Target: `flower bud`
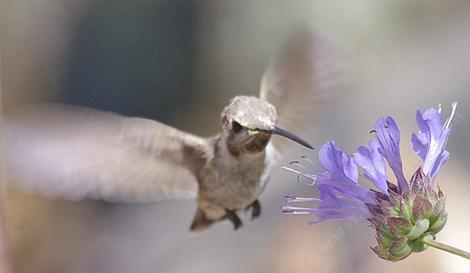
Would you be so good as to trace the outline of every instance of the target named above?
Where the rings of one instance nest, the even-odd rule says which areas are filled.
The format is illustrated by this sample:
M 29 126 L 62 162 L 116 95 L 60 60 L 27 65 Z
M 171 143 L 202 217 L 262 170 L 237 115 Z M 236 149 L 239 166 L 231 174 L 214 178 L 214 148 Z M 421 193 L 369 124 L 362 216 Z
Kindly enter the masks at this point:
M 371 249 L 381 258 L 392 261 L 398 261 L 404 259 L 413 252 L 419 252 L 424 250 L 428 247 L 421 241 L 425 237 L 429 237 L 434 238 L 439 231 L 444 227 L 447 219 L 447 215 L 445 211 L 445 199 L 441 191 L 436 192 L 433 188 L 429 177 L 424 175 L 419 168 L 411 180 L 409 191 L 401 194 L 389 187 L 389 198 L 384 198 L 383 194 L 379 198 L 376 194 L 379 205 L 372 209 L 370 204 L 369 209 L 373 216 L 369 221 L 375 226 L 378 245 Z

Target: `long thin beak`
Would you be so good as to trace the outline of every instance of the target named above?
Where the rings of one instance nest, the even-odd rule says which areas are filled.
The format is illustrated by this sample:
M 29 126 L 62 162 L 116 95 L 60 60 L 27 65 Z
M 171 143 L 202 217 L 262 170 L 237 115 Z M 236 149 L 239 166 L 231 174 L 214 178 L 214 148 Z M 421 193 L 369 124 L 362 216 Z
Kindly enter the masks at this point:
M 278 135 L 285 137 L 302 145 L 308 148 L 313 150 L 314 149 L 313 146 L 306 141 L 297 136 L 290 132 L 284 129 L 277 126 L 273 126 L 273 129 L 269 130 L 260 130 L 258 131 L 263 131 Z

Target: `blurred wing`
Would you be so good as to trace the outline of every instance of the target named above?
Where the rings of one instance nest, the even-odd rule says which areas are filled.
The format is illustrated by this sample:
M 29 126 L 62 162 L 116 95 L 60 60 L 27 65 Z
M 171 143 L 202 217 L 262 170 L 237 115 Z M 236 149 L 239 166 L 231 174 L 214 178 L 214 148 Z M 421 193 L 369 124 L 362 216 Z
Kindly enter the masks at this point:
M 332 53 L 333 49 L 326 44 L 314 38 L 310 31 L 303 31 L 295 36 L 265 73 L 261 82 L 260 98 L 266 100 L 275 106 L 278 114 L 278 125 L 299 136 L 307 133 L 317 119 L 327 110 L 328 106 L 336 97 L 343 80 L 340 76 L 340 64 Z M 272 142 L 277 154 L 284 150 L 289 140 L 278 137 L 273 137 Z
M 138 118 L 127 118 L 115 114 L 83 108 L 54 105 L 54 106 L 30 109 L 6 120 L 5 135 L 6 164 L 9 181 L 51 197 L 59 197 L 74 200 L 88 198 L 119 202 L 148 202 L 166 199 L 174 199 L 195 198 L 198 186 L 192 171 L 204 162 L 204 153 L 205 141 L 200 138 L 180 131 L 155 121 Z

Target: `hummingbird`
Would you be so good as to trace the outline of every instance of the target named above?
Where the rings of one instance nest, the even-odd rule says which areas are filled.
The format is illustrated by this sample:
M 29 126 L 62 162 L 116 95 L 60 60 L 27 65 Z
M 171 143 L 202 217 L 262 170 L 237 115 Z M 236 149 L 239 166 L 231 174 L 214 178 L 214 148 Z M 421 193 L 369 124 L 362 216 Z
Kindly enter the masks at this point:
M 80 107 L 55 104 L 29 107 L 7 117 L 4 129 L 5 159 L 8 181 L 49 197 L 64 198 L 69 200 L 96 199 L 112 202 L 145 203 L 171 199 L 196 199 L 197 208 L 189 231 L 204 231 L 216 222 L 228 219 L 236 230 L 243 225 L 238 212 L 250 209 L 252 220 L 260 216 L 261 206 L 258 199 L 266 185 L 272 168 L 280 159 L 281 154 L 289 149 L 288 141 L 295 142 L 309 149 L 313 149 L 311 144 L 294 134 L 291 130 L 305 131 L 315 117 L 325 110 L 324 103 L 337 87 L 337 71 L 325 55 L 325 48 L 320 46 L 312 35 L 302 35 L 287 46 L 262 77 L 259 97 L 251 96 L 235 96 L 220 114 L 221 132 L 209 137 L 200 137 L 177 129 L 154 120 L 122 116 L 118 114 Z

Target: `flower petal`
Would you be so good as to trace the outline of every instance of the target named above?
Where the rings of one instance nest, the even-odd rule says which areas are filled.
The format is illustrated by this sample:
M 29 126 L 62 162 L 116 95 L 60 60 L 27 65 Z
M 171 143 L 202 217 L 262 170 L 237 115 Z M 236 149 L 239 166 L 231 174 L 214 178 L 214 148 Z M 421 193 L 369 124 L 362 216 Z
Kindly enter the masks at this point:
M 440 168 L 449 158 L 449 153 L 445 149 L 450 133 L 450 124 L 456 111 L 457 103 L 452 103 L 452 111 L 450 116 L 443 125 L 442 122 L 440 110 L 433 108 L 428 109 L 423 113 L 418 110 L 416 114 L 416 120 L 418 125 L 419 131 L 412 135 L 412 146 L 416 153 L 424 160 L 423 167 L 423 172 L 434 180 Z
M 398 127 L 395 121 L 390 117 L 382 117 L 376 122 L 375 127 L 376 137 L 378 142 L 380 146 L 379 151 L 386 159 L 390 167 L 395 175 L 397 179 L 398 185 L 401 192 L 405 192 L 409 190 L 409 187 L 404 176 L 403 172 L 399 146 L 400 140 L 400 132 Z
M 446 150 L 444 150 L 437 158 L 429 175 L 430 175 L 431 179 L 434 179 L 437 175 L 442 165 L 447 162 L 450 156 L 450 153 Z
M 334 141 L 328 141 L 327 143 L 323 144 L 319 151 L 319 159 L 323 167 L 328 171 L 325 173 L 330 179 L 343 180 L 351 183 L 358 184 L 358 173 L 357 166 L 354 162 L 349 155 L 345 154 L 340 147 L 338 147 Z
M 315 181 L 315 185 L 325 185 L 324 188 L 328 187 L 333 192 L 342 194 L 363 202 L 370 202 L 375 200 L 373 193 L 358 183 L 358 170 L 356 164 L 350 155 L 346 153 L 332 141 L 330 141 L 322 145 L 319 152 L 319 158 L 326 171 L 318 175 Z
M 353 199 L 336 191 L 335 188 L 328 184 L 317 185 L 320 193 L 319 204 L 317 210 L 314 214 L 316 215 L 317 220 L 309 222 L 312 224 L 318 223 L 326 220 L 337 219 L 345 219 L 357 221 L 365 221 L 372 216 L 370 212 L 367 207 L 363 203 Z
M 412 141 L 412 147 L 419 156 L 424 160 L 426 156 L 428 150 L 427 146 L 428 140 L 426 134 L 425 134 L 421 132 L 417 132 L 417 133 L 412 134 L 412 138 L 411 143 Z
M 386 194 L 388 189 L 387 182 L 385 164 L 383 155 L 379 152 L 380 144 L 376 141 L 369 141 L 369 148 L 362 146 L 358 148 L 354 158 L 355 163 L 364 170 L 364 176 L 374 184 L 377 189 Z

